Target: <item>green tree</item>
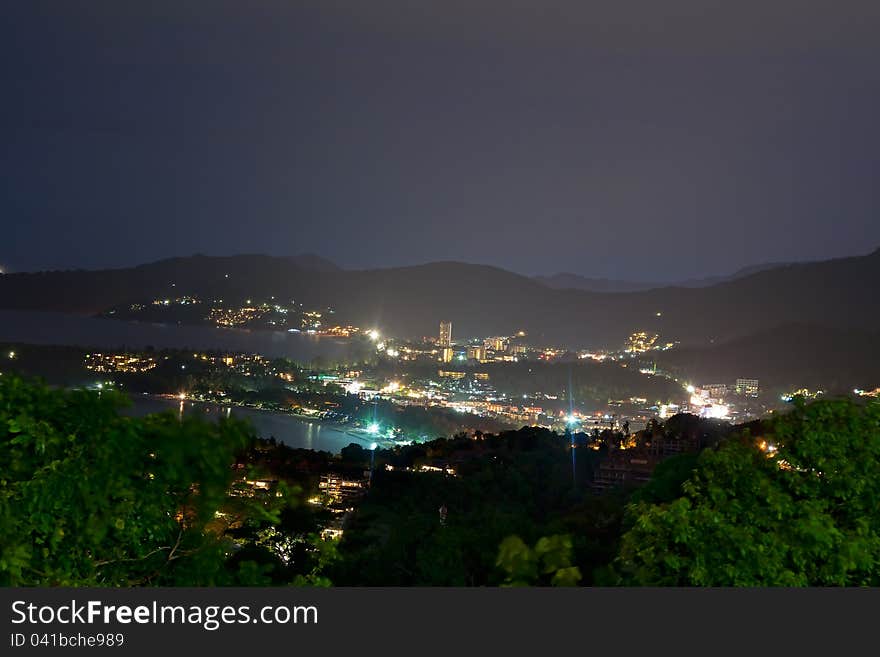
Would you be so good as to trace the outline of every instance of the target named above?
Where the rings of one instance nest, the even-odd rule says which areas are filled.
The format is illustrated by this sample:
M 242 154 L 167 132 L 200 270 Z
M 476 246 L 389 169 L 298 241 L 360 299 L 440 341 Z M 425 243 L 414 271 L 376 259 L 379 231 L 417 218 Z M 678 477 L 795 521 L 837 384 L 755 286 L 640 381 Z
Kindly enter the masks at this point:
M 810 404 L 798 403 L 792 411 L 767 422 L 765 436 L 742 435 L 702 454 L 690 479 L 682 485 L 683 495 L 665 503 L 638 502 L 629 509 L 635 521 L 623 538 L 615 566 L 623 583 L 646 585 L 755 586 L 880 585 L 880 432 L 880 403 L 859 404 L 850 400 L 829 400 Z M 777 445 L 778 451 L 763 451 L 762 442 Z
M 266 584 L 265 566 L 240 560 L 228 568 L 234 546 L 224 531 L 218 529 L 225 510 L 241 514 L 246 524 L 274 522 L 283 500 L 276 496 L 232 495 L 235 457 L 253 440 L 248 426 L 232 418 L 215 423 L 192 419 L 179 420 L 171 414 L 132 418 L 117 412 L 126 399 L 116 394 L 58 390 L 5 375 L 0 382 L 0 585 L 82 586 Z
M 500 546 L 496 565 L 506 573 L 505 586 L 530 586 L 535 585 L 576 586 L 581 581 L 581 573 L 578 567 L 572 565 L 573 550 L 571 537 L 566 535 L 555 535 L 539 538 L 534 548 L 530 548 L 520 537 L 513 535 L 503 540 Z

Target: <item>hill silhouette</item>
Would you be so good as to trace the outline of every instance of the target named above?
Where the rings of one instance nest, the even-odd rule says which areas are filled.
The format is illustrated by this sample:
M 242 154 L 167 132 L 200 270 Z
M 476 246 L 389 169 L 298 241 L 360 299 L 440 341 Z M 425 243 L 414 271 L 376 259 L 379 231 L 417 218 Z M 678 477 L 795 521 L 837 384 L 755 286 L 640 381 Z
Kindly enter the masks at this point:
M 783 266 L 788 263 L 767 263 L 742 268 L 732 274 L 690 279 L 670 284 L 631 281 L 602 278 L 591 278 L 568 272 L 564 272 L 545 276 L 535 276 L 534 279 L 554 289 L 576 289 L 597 292 L 630 292 L 656 289 L 664 287 L 705 287 L 742 278 L 751 274 L 766 270 Z
M 880 331 L 850 330 L 795 324 L 780 327 L 718 345 L 698 348 L 688 348 L 659 353 L 656 357 L 657 365 L 678 375 L 690 377 L 697 384 L 729 383 L 738 378 L 759 378 L 763 389 L 782 391 L 806 387 L 839 394 L 847 393 L 856 387 L 872 389 L 880 383 Z
M 124 269 L 6 274 L 0 277 L 0 308 L 60 311 L 93 314 L 118 306 L 172 295 L 195 294 L 207 299 L 265 298 L 273 296 L 318 308 L 332 306 L 343 316 L 363 326 L 376 326 L 390 335 L 409 336 L 435 335 L 440 319 L 452 320 L 455 338 L 527 331 L 534 342 L 588 348 L 619 347 L 630 332 L 647 329 L 684 346 L 705 346 L 793 324 L 852 330 L 880 326 L 880 311 L 875 288 L 880 278 L 880 249 L 870 255 L 780 266 L 704 288 L 669 287 L 625 293 L 602 293 L 568 289 L 554 290 L 533 279 L 494 267 L 453 262 L 438 262 L 415 266 L 359 271 L 332 269 L 324 271 L 302 266 L 296 259 L 258 255 L 181 257 Z

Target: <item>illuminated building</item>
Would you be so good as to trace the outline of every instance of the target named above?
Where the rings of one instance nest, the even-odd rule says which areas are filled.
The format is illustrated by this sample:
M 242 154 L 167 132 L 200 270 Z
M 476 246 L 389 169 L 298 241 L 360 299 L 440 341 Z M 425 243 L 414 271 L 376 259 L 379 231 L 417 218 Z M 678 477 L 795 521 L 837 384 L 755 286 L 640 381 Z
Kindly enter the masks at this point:
M 441 362 L 448 363 L 452 361 L 454 357 L 454 350 L 450 347 L 444 347 L 441 351 L 440 358 Z
M 365 492 L 367 484 L 365 479 L 345 479 L 344 477 L 334 474 L 326 474 L 321 476 L 319 486 L 319 490 L 335 502 L 344 502 L 361 495 Z
M 756 397 L 759 392 L 759 380 L 753 379 L 740 378 L 736 380 L 735 390 L 738 395 Z
M 451 346 L 452 342 L 452 325 L 451 321 L 440 321 L 440 327 L 438 345 L 443 348 L 447 348 Z
M 507 347 L 507 337 L 491 337 L 484 340 L 484 345 L 486 349 L 491 350 L 498 352 L 506 351 Z
M 706 392 L 711 399 L 723 400 L 730 392 L 730 387 L 726 384 L 709 384 L 702 386 L 702 390 Z
M 452 371 L 438 370 L 438 376 L 441 378 L 445 378 L 462 379 L 466 376 L 466 372 L 460 371 Z
M 467 359 L 472 360 L 481 361 L 485 359 L 485 348 L 482 346 L 470 346 L 467 350 Z

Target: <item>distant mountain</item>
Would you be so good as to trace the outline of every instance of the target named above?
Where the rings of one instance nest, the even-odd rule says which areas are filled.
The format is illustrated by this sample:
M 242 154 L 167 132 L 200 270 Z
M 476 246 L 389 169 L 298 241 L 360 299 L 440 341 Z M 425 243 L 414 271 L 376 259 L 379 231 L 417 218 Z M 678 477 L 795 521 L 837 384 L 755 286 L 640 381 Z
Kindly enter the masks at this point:
M 534 276 L 535 280 L 553 289 L 572 289 L 596 292 L 608 293 L 641 291 L 658 287 L 658 284 L 599 278 L 590 278 L 567 272 L 545 276 Z
M 600 278 L 590 278 L 567 272 L 546 276 L 534 276 L 536 280 L 554 289 L 576 289 L 597 292 L 630 292 L 654 289 L 665 287 L 677 287 L 696 288 L 709 286 L 738 279 L 762 271 L 783 266 L 788 263 L 767 263 L 743 268 L 729 275 L 724 275 L 693 279 L 668 284 L 626 281 Z
M 732 382 L 737 378 L 758 378 L 763 389 L 790 390 L 801 387 L 824 390 L 831 393 L 847 393 L 855 387 L 872 388 L 880 383 L 880 330 L 852 330 L 793 324 L 776 328 L 721 344 L 698 348 L 672 350 L 656 354 L 657 365 L 671 371 L 691 378 L 695 383 L 704 384 Z
M 791 323 L 859 330 L 880 325 L 876 288 L 880 275 L 880 249 L 870 255 L 780 266 L 702 288 L 669 287 L 630 292 L 603 293 L 570 289 L 552 289 L 534 279 L 493 267 L 452 262 L 439 262 L 416 266 L 362 271 L 344 270 L 316 271 L 291 259 L 258 255 L 219 257 L 198 256 L 170 259 L 126 269 L 6 274 L 0 278 L 0 308 L 41 309 L 94 314 L 115 306 L 174 295 L 193 294 L 209 300 L 275 296 L 318 308 L 333 306 L 341 315 L 363 326 L 375 326 L 388 334 L 402 336 L 435 335 L 441 319 L 453 321 L 453 339 L 525 330 L 538 343 L 597 348 L 621 345 L 628 334 L 637 330 L 657 331 L 667 340 L 695 346 L 736 339 Z
M 321 272 L 334 272 L 343 270 L 338 265 L 326 258 L 310 253 L 306 253 L 290 257 L 290 261 L 297 266 L 303 269 L 311 270 Z
M 722 275 L 691 279 L 668 285 L 666 287 L 707 287 L 721 283 L 732 281 L 764 271 L 786 266 L 793 263 L 778 262 L 776 263 L 766 263 L 744 267 L 729 275 Z

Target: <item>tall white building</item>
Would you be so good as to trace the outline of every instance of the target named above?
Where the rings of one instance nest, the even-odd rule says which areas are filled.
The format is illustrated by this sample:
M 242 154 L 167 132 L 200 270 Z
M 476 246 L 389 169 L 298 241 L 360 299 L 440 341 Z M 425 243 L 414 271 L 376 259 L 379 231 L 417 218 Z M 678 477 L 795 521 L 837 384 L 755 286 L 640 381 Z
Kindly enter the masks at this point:
M 441 321 L 440 326 L 438 346 L 442 348 L 447 348 L 451 346 L 452 342 L 452 323 L 449 321 Z

